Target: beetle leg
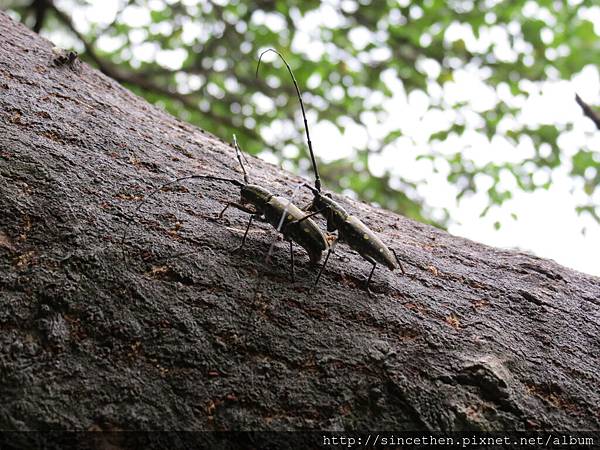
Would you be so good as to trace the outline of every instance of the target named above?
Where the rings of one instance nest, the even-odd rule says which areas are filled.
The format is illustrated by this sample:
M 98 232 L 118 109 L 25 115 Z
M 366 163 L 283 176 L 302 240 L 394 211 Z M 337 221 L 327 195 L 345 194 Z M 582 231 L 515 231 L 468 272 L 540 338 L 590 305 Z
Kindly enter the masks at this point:
M 377 265 L 377 262 L 370 257 L 366 256 L 363 256 L 365 260 L 373 264 L 371 271 L 367 280 L 366 286 L 366 290 L 367 290 L 369 296 L 372 297 L 373 295 L 369 287 L 372 276 Z
M 331 253 L 335 253 L 334 251 L 338 241 L 336 237 L 332 236 L 330 236 L 331 242 L 329 246 L 328 252 L 326 256 L 325 260 L 321 268 L 320 269 L 314 284 L 311 290 L 315 288 L 316 288 L 317 285 L 323 271 L 328 261 L 329 257 Z
M 251 214 L 249 221 L 242 239 L 242 243 L 239 246 L 232 250 L 232 254 L 242 249 L 245 244 L 246 238 L 250 227 L 254 218 L 260 218 L 260 214 L 256 211 L 244 205 L 234 202 L 228 202 L 218 216 L 221 219 L 227 209 L 231 206 L 244 212 Z
M 332 235 L 331 252 L 341 261 L 346 262 L 350 261 L 350 258 L 344 255 L 338 255 L 335 251 L 335 249 L 337 245 L 337 243 L 341 241 L 341 237 L 334 235 Z M 339 235 L 339 231 L 338 229 L 338 233 Z
M 295 225 L 299 224 L 305 220 L 310 218 L 320 213 L 326 209 L 328 208 L 326 207 L 307 215 L 302 218 L 301 219 L 289 222 L 286 226 Z
M 221 212 L 219 213 L 218 218 L 221 219 L 227 209 L 231 206 L 236 208 L 242 211 L 253 215 L 257 213 L 258 212 L 248 207 L 235 202 L 228 202 Z
M 291 277 L 292 283 L 295 282 L 295 278 L 294 261 L 293 245 L 293 241 L 289 240 L 290 245 L 290 249 L 291 267 Z
M 329 257 L 332 252 L 332 247 L 330 247 L 327 253 L 325 260 L 318 273 L 317 277 L 313 286 L 310 290 L 315 289 L 318 283 L 322 273 L 328 261 Z
M 406 273 L 400 260 L 395 250 L 391 248 L 390 249 L 394 255 L 397 262 L 398 262 L 399 266 L 400 269 L 403 275 L 406 275 Z
M 228 209 L 231 204 L 232 203 L 227 203 L 223 209 L 218 215 L 219 220 L 221 217 L 222 219 L 222 217 L 227 209 Z
M 239 246 L 232 250 L 232 253 L 235 253 L 242 249 L 245 244 L 246 238 L 250 227 L 255 216 L 253 215 L 251 215 L 247 226 L 244 234 L 242 240 L 241 244 Z

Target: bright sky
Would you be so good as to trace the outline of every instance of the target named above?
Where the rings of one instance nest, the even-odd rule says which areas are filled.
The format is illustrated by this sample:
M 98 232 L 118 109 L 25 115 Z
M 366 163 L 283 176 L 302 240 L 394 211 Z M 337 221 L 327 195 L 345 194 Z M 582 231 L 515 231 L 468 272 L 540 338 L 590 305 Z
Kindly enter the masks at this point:
M 600 104 L 600 77 L 597 66 L 589 65 L 569 80 L 538 83 L 523 82 L 530 96 L 514 97 L 503 88 L 498 93 L 485 84 L 482 74 L 475 69 L 465 68 L 456 71 L 453 82 L 445 84 L 443 88 L 431 83 L 427 93 L 420 91 L 406 95 L 402 85 L 393 73 L 385 73 L 386 81 L 395 95 L 389 100 L 373 97 L 372 101 L 383 101 L 389 114 L 384 120 L 371 114 L 361 117 L 364 126 L 350 126 L 343 136 L 331 123 L 311 121 L 311 135 L 319 156 L 326 161 L 353 155 L 355 148 L 364 147 L 372 137 L 384 136 L 388 131 L 401 128 L 403 136 L 369 159 L 369 169 L 376 176 L 391 168 L 392 173 L 420 183 L 417 193 L 435 213 L 447 207 L 453 220 L 449 228 L 451 233 L 494 246 L 529 251 L 539 256 L 553 259 L 563 265 L 599 276 L 600 226 L 591 217 L 576 215 L 575 206 L 590 202 L 583 191 L 583 186 L 568 177 L 569 163 L 551 172 L 540 172 L 535 175 L 540 181 L 552 177 L 553 183 L 551 189 L 527 193 L 514 189 L 514 197 L 499 208 L 493 208 L 483 219 L 480 214 L 487 204 L 487 197 L 484 193 L 490 185 L 484 174 L 476 179 L 479 193 L 456 202 L 457 188 L 446 181 L 447 164 L 436 162 L 436 174 L 430 161 L 415 159 L 419 155 L 429 154 L 433 151 L 448 155 L 463 148 L 463 156 L 473 159 L 479 166 L 489 162 L 518 162 L 533 154 L 533 145 L 525 140 L 516 148 L 500 137 L 489 141 L 477 132 L 467 132 L 461 136 L 436 145 L 428 144 L 428 135 L 454 122 L 461 113 L 467 125 L 477 124 L 480 119 L 477 113 L 494 105 L 498 98 L 520 108 L 519 116 L 500 122 L 499 130 L 508 130 L 515 126 L 547 124 L 572 124 L 572 129 L 561 134 L 559 145 L 566 160 L 580 149 L 600 149 L 600 134 L 589 119 L 585 118 L 574 100 L 575 89 L 590 104 Z M 319 12 L 299 21 L 299 32 L 293 42 L 292 50 L 309 58 L 318 58 L 327 48 L 312 31 L 320 23 L 333 24 L 337 19 L 330 0 L 323 3 Z M 119 6 L 119 0 L 95 2 L 84 8 L 74 6 L 70 0 L 61 0 L 57 6 L 72 13 L 77 27 L 84 32 L 90 22 L 111 23 Z M 494 29 L 477 39 L 459 23 L 446 34 L 447 39 L 463 38 L 469 47 L 476 48 L 494 41 L 496 56 L 505 60 L 511 58 L 506 31 Z M 133 57 L 141 61 L 155 59 L 167 67 L 178 68 L 186 57 L 185 51 L 162 51 L 144 43 L 143 33 L 136 37 L 135 31 L 131 40 L 140 42 L 132 50 Z M 148 11 L 138 7 L 129 7 L 123 16 L 129 25 L 145 25 L 150 19 Z M 435 97 L 446 103 L 465 102 L 467 107 L 458 113 L 450 108 L 442 113 L 428 110 L 430 100 Z M 276 16 L 269 17 L 264 15 L 252 19 L 268 23 L 274 30 L 281 26 L 281 19 Z M 376 37 L 363 30 L 359 30 L 351 37 L 358 45 Z M 206 31 L 193 23 L 184 32 L 191 39 Z M 275 124 L 264 136 L 267 142 L 275 137 L 283 125 Z M 427 71 L 435 78 L 438 67 L 436 62 L 428 61 Z M 509 187 L 516 185 L 509 173 L 501 177 L 504 186 Z M 62 36 L 50 35 L 57 45 L 72 45 Z M 108 39 L 100 39 L 98 45 L 107 48 L 119 44 Z M 588 14 L 600 19 L 600 7 L 589 9 Z M 597 188 L 592 203 L 600 205 L 600 192 Z M 531 1 L 529 14 L 538 14 L 536 3 Z M 496 220 L 503 224 L 498 231 L 493 227 Z M 387 55 L 382 52 L 374 57 L 385 59 Z M 150 2 L 158 7 L 163 3 L 155 0 Z M 269 108 L 268 100 L 263 99 L 264 107 Z M 600 20 L 595 32 L 600 35 Z M 273 160 L 272 155 L 265 154 L 265 159 Z M 188 0 L 187 4 L 199 2 Z

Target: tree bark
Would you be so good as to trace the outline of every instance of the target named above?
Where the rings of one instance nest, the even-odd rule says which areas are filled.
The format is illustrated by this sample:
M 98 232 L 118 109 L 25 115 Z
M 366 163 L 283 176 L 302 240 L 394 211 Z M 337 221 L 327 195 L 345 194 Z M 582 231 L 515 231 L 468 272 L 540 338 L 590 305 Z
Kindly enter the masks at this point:
M 51 44 L 0 12 L 0 429 L 87 429 L 91 428 L 221 430 L 263 429 L 526 430 L 598 430 L 600 421 L 600 280 L 528 254 L 488 247 L 370 206 L 339 197 L 344 206 L 374 229 L 403 258 L 407 275 L 377 267 L 372 280 L 373 298 L 367 296 L 363 286 L 371 265 L 342 244 L 335 250 L 346 259 L 332 257 L 315 292 L 309 292 L 318 268 L 309 265 L 305 251 L 296 246 L 296 282 L 290 281 L 288 243 L 277 240 L 271 263 L 264 262 L 267 250 L 278 234 L 272 227 L 259 223 L 251 227 L 245 248 L 234 255 L 229 251 L 239 245 L 249 216 L 231 209 L 221 221 L 215 217 L 225 203 L 239 198 L 237 187 L 212 181 L 186 183 L 163 191 L 149 199 L 134 217 L 125 244 L 120 244 L 124 229 L 139 202 L 159 185 L 179 176 L 201 173 L 241 179 L 232 146 L 148 104 L 84 63 L 57 61 Z M 301 179 L 249 156 L 250 180 L 288 198 Z M 310 195 L 302 190 L 298 204 L 308 204 Z

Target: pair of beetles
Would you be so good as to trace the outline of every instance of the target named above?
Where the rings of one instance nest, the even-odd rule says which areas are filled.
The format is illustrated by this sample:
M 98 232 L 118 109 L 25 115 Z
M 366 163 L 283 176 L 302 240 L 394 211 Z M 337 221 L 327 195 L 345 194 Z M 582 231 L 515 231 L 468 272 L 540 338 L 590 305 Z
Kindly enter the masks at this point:
M 294 277 L 293 243 L 298 244 L 306 250 L 313 265 L 321 260 L 323 252 L 327 250 L 326 258 L 319 271 L 313 287 L 316 287 L 323 271 L 337 242 L 344 242 L 372 265 L 366 284 L 366 290 L 371 295 L 369 287 L 372 276 L 377 264 L 382 264 L 392 271 L 399 269 L 405 274 L 403 266 L 395 251 L 387 247 L 377 235 L 355 216 L 351 215 L 331 198 L 330 194 L 322 192 L 320 179 L 310 137 L 302 96 L 296 80 L 290 66 L 281 54 L 273 49 L 269 49 L 260 54 L 256 70 L 257 76 L 262 58 L 267 52 L 274 52 L 281 58 L 291 76 L 300 104 L 303 116 L 307 141 L 315 177 L 314 187 L 305 183 L 301 184 L 312 191 L 314 201 L 303 210 L 287 199 L 273 194 L 263 187 L 250 183 L 242 159 L 240 150 L 234 134 L 234 145 L 238 161 L 242 169 L 244 181 L 208 175 L 192 175 L 176 179 L 161 186 L 151 193 L 147 199 L 168 185 L 191 179 L 205 179 L 230 183 L 240 188 L 240 202 L 228 202 L 219 215 L 220 219 L 230 206 L 251 214 L 240 246 L 235 251 L 240 249 L 244 246 L 249 229 L 254 219 L 270 223 L 290 243 L 292 281 Z M 327 221 L 327 231 L 331 233 L 337 231 L 337 238 L 324 233 L 311 218 L 319 213 Z M 137 212 L 143 204 L 135 208 Z

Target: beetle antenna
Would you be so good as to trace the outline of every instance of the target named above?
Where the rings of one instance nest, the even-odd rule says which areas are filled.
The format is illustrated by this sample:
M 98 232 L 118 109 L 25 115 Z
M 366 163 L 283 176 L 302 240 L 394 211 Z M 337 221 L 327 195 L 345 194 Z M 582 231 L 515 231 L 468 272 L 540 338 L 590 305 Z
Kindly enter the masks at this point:
M 128 230 L 132 222 L 136 216 L 143 204 L 157 193 L 169 185 L 190 179 L 194 179 L 199 178 L 212 180 L 217 181 L 222 181 L 231 183 L 239 187 L 243 187 L 245 185 L 238 180 L 225 178 L 208 175 L 192 175 L 190 176 L 182 177 L 168 182 L 163 184 L 157 188 L 152 191 L 149 195 L 145 197 L 142 201 L 135 209 L 132 215 L 129 219 L 126 226 L 122 236 L 121 245 L 123 253 L 123 259 L 125 259 L 125 251 L 124 246 Z
M 316 195 L 320 194 L 320 192 L 314 187 L 306 183 L 302 183 L 301 186 L 305 187 L 312 191 L 312 193 Z
M 249 183 L 247 173 L 245 167 L 243 163 L 242 158 L 243 153 L 241 151 L 237 142 L 237 139 L 235 134 L 233 134 L 233 139 L 234 147 L 236 151 L 236 155 L 240 165 L 242 169 L 244 181 L 247 185 Z
M 274 49 L 270 48 L 262 52 L 259 57 L 256 70 L 256 77 L 258 77 L 258 72 L 263 55 L 269 52 L 274 52 L 281 58 L 291 76 L 300 104 L 304 122 L 306 136 L 311 159 L 312 164 L 315 176 L 315 187 L 320 193 L 321 189 L 321 183 L 318 171 L 318 169 L 310 137 L 308 124 L 301 92 L 291 68 L 281 53 Z

